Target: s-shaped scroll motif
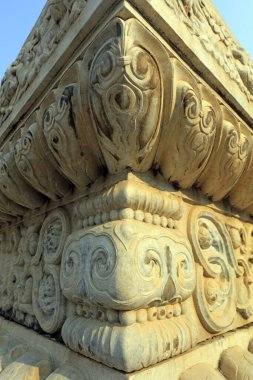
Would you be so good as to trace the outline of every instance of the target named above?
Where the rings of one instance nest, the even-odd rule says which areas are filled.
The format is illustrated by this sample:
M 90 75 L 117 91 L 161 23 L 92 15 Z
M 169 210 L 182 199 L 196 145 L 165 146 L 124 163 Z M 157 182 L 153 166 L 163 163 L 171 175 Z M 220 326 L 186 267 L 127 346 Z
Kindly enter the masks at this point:
M 196 289 L 194 293 L 194 301 L 198 315 L 202 323 L 207 330 L 213 333 L 220 332 L 230 326 L 234 319 L 236 312 L 236 293 L 235 270 L 236 262 L 233 253 L 233 249 L 230 238 L 224 226 L 217 218 L 214 214 L 199 207 L 190 214 L 188 229 L 189 236 L 193 249 L 196 261 L 197 278 L 196 285 Z

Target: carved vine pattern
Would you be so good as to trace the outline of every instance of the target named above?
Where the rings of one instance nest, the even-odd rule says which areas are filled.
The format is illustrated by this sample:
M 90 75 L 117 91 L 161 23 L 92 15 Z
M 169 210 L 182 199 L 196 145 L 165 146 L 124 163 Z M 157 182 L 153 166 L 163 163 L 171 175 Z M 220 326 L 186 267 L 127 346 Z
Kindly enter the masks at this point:
M 225 71 L 239 86 L 242 92 L 246 94 L 251 101 L 253 100 L 253 64 L 250 56 L 245 49 L 241 47 L 226 27 L 221 19 L 206 0 L 195 0 L 191 1 L 187 0 L 164 0 L 167 5 L 172 9 L 176 15 L 186 26 L 189 31 L 198 38 L 205 49 L 208 53 L 212 54 L 217 61 L 219 65 L 221 65 Z

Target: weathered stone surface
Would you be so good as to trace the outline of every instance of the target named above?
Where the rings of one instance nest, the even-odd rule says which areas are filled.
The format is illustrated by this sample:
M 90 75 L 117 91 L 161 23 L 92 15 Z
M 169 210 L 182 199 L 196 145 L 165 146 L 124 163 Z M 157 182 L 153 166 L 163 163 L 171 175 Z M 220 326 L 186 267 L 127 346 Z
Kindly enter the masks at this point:
M 76 1 L 48 1 L 18 58 L 7 71 L 0 90 L 1 118 L 0 141 L 0 314 L 13 322 L 1 320 L 2 332 L 0 378 L 5 379 L 151 379 L 252 379 L 252 358 L 253 286 L 252 276 L 253 254 L 253 197 L 251 168 L 253 164 L 252 117 L 252 62 L 230 33 L 209 1 L 103 1 Z M 49 335 L 46 339 L 18 325 Z M 54 351 L 56 346 L 49 338 L 58 339 L 59 356 Z M 31 349 L 30 336 L 38 343 Z

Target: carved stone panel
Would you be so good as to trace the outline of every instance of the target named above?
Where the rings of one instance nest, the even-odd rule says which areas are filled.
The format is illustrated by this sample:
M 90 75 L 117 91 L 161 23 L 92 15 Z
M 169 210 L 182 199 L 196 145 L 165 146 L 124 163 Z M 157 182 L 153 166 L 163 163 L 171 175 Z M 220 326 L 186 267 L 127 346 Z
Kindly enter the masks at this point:
M 61 285 L 64 295 L 73 302 L 84 303 L 89 300 L 103 306 L 121 310 L 126 310 L 144 307 L 155 303 L 159 304 L 169 302 L 183 301 L 192 294 L 195 284 L 195 274 L 192 254 L 190 246 L 178 233 L 167 231 L 160 227 L 149 226 L 137 221 L 119 221 L 105 224 L 101 226 L 78 231 L 70 236 L 65 247 L 61 269 Z M 136 279 L 132 282 L 133 274 Z
M 3 194 L 8 198 L 19 205 L 29 209 L 32 209 L 36 207 L 41 207 L 45 201 L 42 195 L 38 194 L 31 186 L 29 186 L 20 174 L 16 167 L 14 158 L 13 149 L 11 151 L 3 155 L 3 156 L 0 160 L 0 189 Z M 19 190 L 22 189 L 22 192 Z
M 196 289 L 194 295 L 194 300 L 199 317 L 206 329 L 211 332 L 219 332 L 231 325 L 234 319 L 236 311 L 236 303 L 235 305 L 236 293 L 235 274 L 232 266 L 235 260 L 233 256 L 233 248 L 228 234 L 225 228 L 213 214 L 209 212 L 196 209 L 190 216 L 188 229 L 189 235 L 193 248 L 196 261 L 197 274 Z
M 59 279 L 60 269 L 58 265 L 61 261 L 61 256 L 64 243 L 69 231 L 69 223 L 67 214 L 62 210 L 60 209 L 54 212 L 53 212 L 45 219 L 40 232 L 39 240 L 36 254 L 31 262 L 32 267 L 33 283 L 34 281 L 32 298 L 34 314 L 43 330 L 49 333 L 52 333 L 58 330 L 61 326 L 65 316 L 65 301 L 61 293 Z
M 39 112 L 39 117 L 42 122 L 43 131 L 49 148 L 57 164 L 58 169 L 78 188 L 82 189 L 86 185 L 94 181 L 99 173 L 99 163 L 92 148 L 97 144 L 88 144 L 87 137 L 90 133 L 86 130 L 90 127 L 84 124 L 81 96 L 80 82 L 83 81 L 78 77 L 82 75 L 78 62 L 67 71 L 58 86 L 54 91 L 44 102 Z
M 52 163 L 51 154 L 48 148 L 40 125 L 35 121 L 29 125 L 27 130 L 17 142 L 15 146 L 14 155 L 16 164 L 19 171 L 26 181 L 37 190 L 51 199 L 56 200 L 61 198 L 69 192 L 70 186 L 66 180 L 59 174 Z
M 136 20 L 132 19 L 126 21 L 116 18 L 103 33 L 101 47 L 96 53 L 92 60 L 89 79 L 89 99 L 94 125 L 99 143 L 108 168 L 112 174 L 130 166 L 135 170 L 146 171 L 151 165 L 159 138 L 162 125 L 168 116 L 169 110 L 170 89 L 165 82 L 171 70 L 168 59 L 165 67 L 161 62 L 167 58 L 166 52 L 160 43 Z
M 163 175 L 171 181 L 176 183 L 183 188 L 187 188 L 193 185 L 204 169 L 209 159 L 215 139 L 216 134 L 220 134 L 220 114 L 219 105 L 211 93 L 202 88 L 199 88 L 198 83 L 190 73 L 181 63 L 173 58 L 172 63 L 173 70 L 172 73 L 173 98 L 172 114 L 162 136 L 157 159 Z M 166 111 L 169 116 L 169 110 Z

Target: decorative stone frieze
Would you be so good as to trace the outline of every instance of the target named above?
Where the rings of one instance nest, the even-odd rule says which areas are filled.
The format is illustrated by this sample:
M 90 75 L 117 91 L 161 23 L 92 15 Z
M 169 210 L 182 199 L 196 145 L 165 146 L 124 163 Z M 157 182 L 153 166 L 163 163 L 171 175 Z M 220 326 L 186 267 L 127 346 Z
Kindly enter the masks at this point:
M 39 20 L 15 63 L 8 70 L 2 82 L 0 98 L 2 123 L 0 163 L 0 313 L 13 326 L 20 324 L 55 339 L 76 353 L 72 355 L 89 368 L 87 357 L 103 364 L 93 364 L 96 371 L 85 376 L 85 370 L 55 357 L 53 345 L 49 345 L 49 351 L 36 348 L 33 353 L 26 337 L 16 343 L 3 318 L 3 350 L 20 345 L 11 358 L 5 353 L 1 376 L 29 376 L 33 379 L 94 379 L 97 371 L 116 379 L 139 379 L 154 363 L 173 379 L 241 379 L 252 376 L 252 345 L 247 334 L 253 321 L 253 227 L 252 223 L 253 199 L 251 172 L 253 157 L 252 125 L 247 114 L 252 106 L 251 79 L 245 77 L 244 69 L 250 74 L 252 63 L 241 67 L 238 46 L 222 25 L 213 7 L 209 9 L 204 1 L 161 1 L 159 7 L 152 1 L 106 2 L 102 0 L 96 2 L 76 1 L 48 2 Z M 176 27 L 164 36 L 165 25 L 161 23 L 163 9 L 173 15 L 166 28 L 173 26 L 173 17 L 177 14 L 179 25 L 187 29 L 186 38 L 198 38 L 202 49 L 199 54 L 213 58 L 218 66 L 229 75 L 233 86 L 239 91 L 238 101 L 242 107 L 241 96 L 246 96 L 249 102 L 244 114 L 238 111 L 238 106 L 221 89 L 218 94 L 204 57 L 202 64 L 205 69 L 202 76 L 196 62 L 189 63 L 188 51 L 182 41 L 175 47 L 175 34 L 182 36 Z M 30 108 L 19 109 L 23 97 L 30 97 L 43 69 L 54 55 L 58 57 L 58 70 L 47 74 L 48 88 L 43 90 L 41 84 Z M 200 361 L 198 352 L 206 344 L 212 346 L 212 338 L 216 357 Z M 98 10 L 100 15 L 91 34 L 84 29 Z M 156 12 L 157 24 L 146 16 L 152 8 Z M 180 362 L 182 353 L 192 361 Z M 165 379 L 157 372 L 152 379 Z M 177 369 L 172 367 L 178 360 L 181 364 Z M 19 327 L 22 337 L 26 327 Z M 218 37 L 216 50 L 213 36 Z M 58 52 L 62 49 L 62 64 Z M 140 13 L 144 3 L 147 9 Z M 183 47 L 187 56 L 182 58 Z M 225 56 L 224 45 L 229 50 Z

